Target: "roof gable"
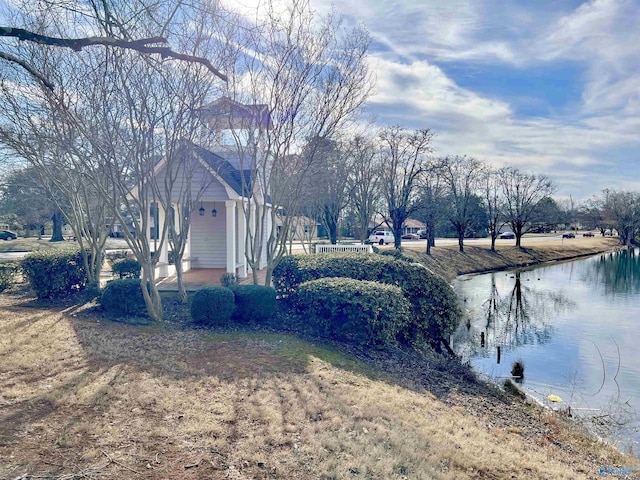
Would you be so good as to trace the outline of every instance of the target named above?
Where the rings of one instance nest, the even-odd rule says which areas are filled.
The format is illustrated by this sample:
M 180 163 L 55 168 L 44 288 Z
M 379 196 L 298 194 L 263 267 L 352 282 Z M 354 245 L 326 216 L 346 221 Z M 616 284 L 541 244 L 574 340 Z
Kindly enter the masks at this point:
M 209 167 L 211 172 L 217 174 L 220 180 L 229 186 L 238 196 L 251 197 L 252 187 L 252 176 L 250 170 L 239 170 L 235 168 L 226 160 L 222 157 L 208 150 L 193 144 L 191 146 L 192 151 Z M 245 191 L 243 191 L 243 176 L 244 180 Z

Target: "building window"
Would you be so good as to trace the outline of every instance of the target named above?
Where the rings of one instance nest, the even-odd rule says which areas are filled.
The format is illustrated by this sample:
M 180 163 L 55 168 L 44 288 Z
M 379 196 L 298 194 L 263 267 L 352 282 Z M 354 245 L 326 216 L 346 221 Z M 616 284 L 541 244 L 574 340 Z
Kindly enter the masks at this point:
M 157 203 L 151 203 L 149 208 L 150 224 L 150 240 L 159 240 L 158 215 L 158 207 Z

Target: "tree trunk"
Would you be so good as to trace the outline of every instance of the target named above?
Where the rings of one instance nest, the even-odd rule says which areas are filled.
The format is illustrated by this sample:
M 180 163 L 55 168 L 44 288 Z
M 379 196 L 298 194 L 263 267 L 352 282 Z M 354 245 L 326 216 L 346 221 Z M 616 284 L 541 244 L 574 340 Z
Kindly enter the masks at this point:
M 513 230 L 514 231 L 516 238 L 516 247 L 521 248 L 522 228 L 522 226 L 518 225 L 517 224 Z
M 337 244 L 337 223 L 333 222 L 334 221 L 330 221 L 328 222 L 329 232 L 330 242 L 333 246 Z
M 102 267 L 104 256 L 104 252 L 92 246 L 91 251 L 88 251 L 86 247 L 81 247 L 81 253 L 83 260 L 89 283 L 99 284 L 100 274 Z
M 178 291 L 178 295 L 181 302 L 185 304 L 188 303 L 188 297 L 186 289 L 183 278 L 182 257 L 181 257 L 176 260 L 174 264 L 176 271 L 176 275 Z
M 491 246 L 490 250 L 493 252 L 495 252 L 495 247 L 496 237 L 494 233 L 492 233 L 491 236 Z
M 271 280 L 273 268 L 267 265 L 265 277 L 265 281 L 264 285 L 267 286 L 271 286 Z
M 161 298 L 155 284 L 154 271 L 153 273 L 154 266 L 151 264 L 142 265 L 141 287 L 148 315 L 155 321 L 162 321 L 163 312 Z
M 52 216 L 53 228 L 52 232 L 52 236 L 50 240 L 52 242 L 58 242 L 64 240 L 62 232 L 63 216 L 61 211 L 57 207 Z
M 457 228 L 458 238 L 459 251 L 462 253 L 464 253 L 464 237 L 465 229 L 463 229 Z

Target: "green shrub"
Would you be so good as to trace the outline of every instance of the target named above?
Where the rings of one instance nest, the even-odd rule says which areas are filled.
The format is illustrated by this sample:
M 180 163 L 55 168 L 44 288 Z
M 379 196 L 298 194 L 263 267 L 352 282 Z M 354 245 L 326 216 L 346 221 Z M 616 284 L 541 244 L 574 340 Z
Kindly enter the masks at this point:
M 121 259 L 127 258 L 128 254 L 127 250 L 116 250 L 105 253 L 105 258 L 112 264 Z
M 457 327 L 461 314 L 455 294 L 449 285 L 442 279 L 432 274 L 423 266 L 417 263 L 410 263 L 396 260 L 392 257 L 380 255 L 369 255 L 358 253 L 328 253 L 324 254 L 286 256 L 273 271 L 273 280 L 277 294 L 281 297 L 295 299 L 293 295 L 301 283 L 316 279 L 328 277 L 344 277 L 359 280 L 375 281 L 400 287 L 412 306 L 412 318 L 399 334 L 404 342 L 421 344 L 426 341 L 439 348 L 441 338 L 447 338 Z
M 363 345 L 384 345 L 394 343 L 398 334 L 410 320 L 411 305 L 404 297 L 399 287 L 368 281 L 362 281 L 345 278 L 322 278 L 301 284 L 296 295 L 296 307 L 300 314 L 305 315 L 308 321 L 314 325 L 319 333 L 338 339 L 345 339 Z
M 112 271 L 114 275 L 118 275 L 120 279 L 128 278 L 133 279 L 140 278 L 141 270 L 141 266 L 139 262 L 135 259 L 125 258 L 115 260 L 112 264 Z
M 411 263 L 415 262 L 414 261 L 413 259 L 404 255 L 400 249 L 393 249 L 389 250 L 385 250 L 380 253 L 381 255 L 393 257 L 394 259 L 399 260 L 405 261 Z
M 13 285 L 14 281 L 18 268 L 17 264 L 13 263 L 2 263 L 0 266 L 0 292 L 2 292 L 9 288 Z
M 275 312 L 276 308 L 276 295 L 275 290 L 271 287 L 256 285 L 234 285 L 231 289 L 235 297 L 235 307 L 234 318 L 243 322 L 256 322 L 260 323 L 269 321 Z
M 223 287 L 205 287 L 195 292 L 191 301 L 191 316 L 194 322 L 200 324 L 214 326 L 225 326 L 228 324 L 235 307 L 234 300 L 234 294 L 229 288 Z
M 87 281 L 87 276 L 80 251 L 71 249 L 63 250 L 45 250 L 33 252 L 24 258 L 20 265 L 22 270 L 38 298 L 47 298 L 66 295 L 83 289 Z
M 113 315 L 132 316 L 146 315 L 146 307 L 143 296 L 141 284 L 139 279 L 126 278 L 124 279 L 117 279 L 108 281 L 100 296 L 100 303 L 106 312 Z

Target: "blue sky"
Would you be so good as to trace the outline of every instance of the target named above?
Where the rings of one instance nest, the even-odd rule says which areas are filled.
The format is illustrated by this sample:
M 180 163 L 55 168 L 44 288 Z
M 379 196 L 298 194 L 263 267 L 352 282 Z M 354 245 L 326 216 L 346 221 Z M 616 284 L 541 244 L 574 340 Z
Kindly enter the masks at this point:
M 436 132 L 434 147 L 437 155 L 464 154 L 474 156 L 496 166 L 507 164 L 553 176 L 559 187 L 557 196 L 585 199 L 605 188 L 640 190 L 640 0 L 502 0 L 345 0 L 333 4 L 349 24 L 365 24 L 372 36 L 370 63 L 377 76 L 375 95 L 371 97 L 369 109 L 379 125 L 399 123 L 410 128 L 430 128 Z M 331 0 L 309 0 L 319 13 L 327 12 L 332 6 Z M 249 7 L 258 0 L 238 0 Z

